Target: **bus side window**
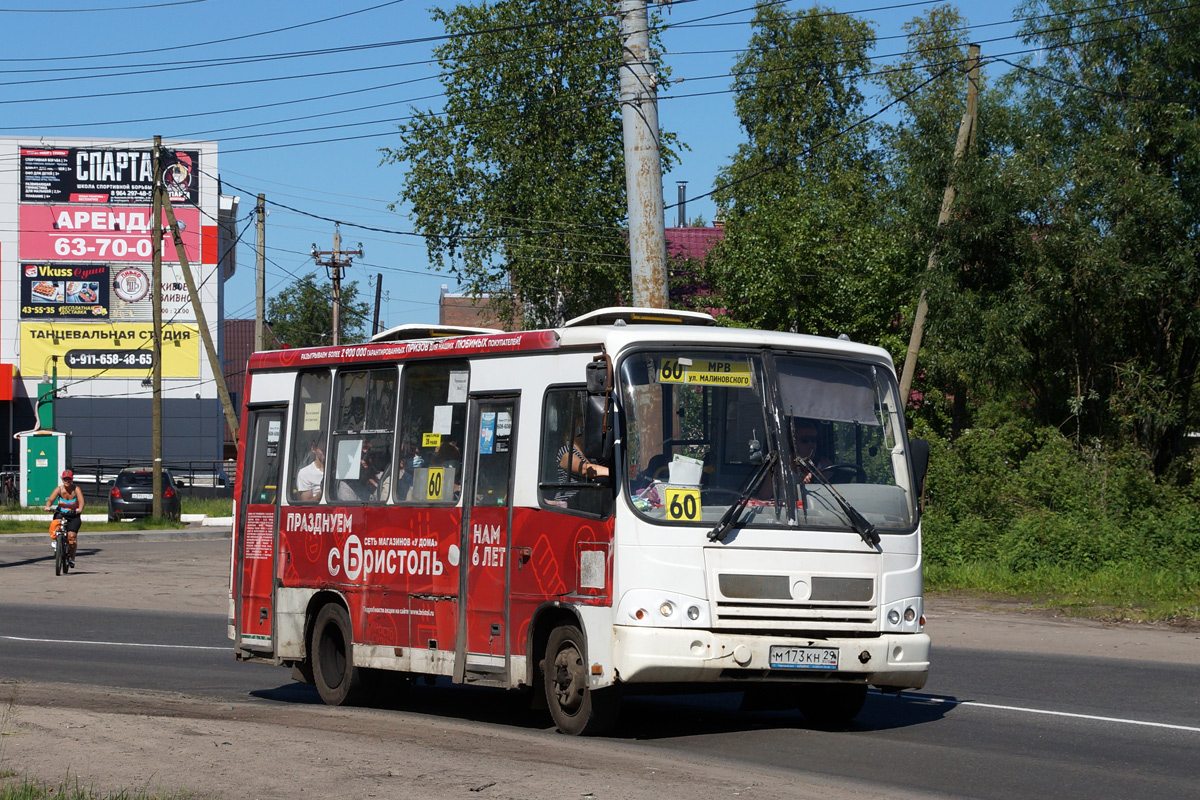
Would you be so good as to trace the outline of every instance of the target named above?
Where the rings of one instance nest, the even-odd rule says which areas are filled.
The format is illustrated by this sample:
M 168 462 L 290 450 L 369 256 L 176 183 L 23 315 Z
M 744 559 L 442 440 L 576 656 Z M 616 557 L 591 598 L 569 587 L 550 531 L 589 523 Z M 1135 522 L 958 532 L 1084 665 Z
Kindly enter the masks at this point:
M 398 378 L 394 367 L 366 370 L 344 370 L 339 373 L 334 394 L 336 414 L 333 426 L 330 458 L 334 468 L 330 484 L 331 501 L 340 505 L 388 502 L 390 498 L 390 470 L 394 441 L 395 412 Z
M 611 509 L 612 493 L 604 479 L 609 474 L 606 467 L 587 461 L 582 452 L 582 429 L 587 396 L 585 388 L 553 388 L 546 393 L 544 406 L 539 491 L 541 504 L 605 516 Z
M 293 406 L 293 426 L 289 449 L 290 457 L 290 487 L 288 498 L 290 503 L 315 503 L 320 501 L 323 494 L 328 425 L 331 378 L 327 369 L 309 372 L 303 372 L 298 376 L 296 400 Z
M 399 423 L 400 443 L 393 466 L 395 501 L 419 504 L 440 503 L 458 503 L 461 492 L 462 458 L 465 440 L 469 370 L 464 360 L 407 364 L 403 369 Z

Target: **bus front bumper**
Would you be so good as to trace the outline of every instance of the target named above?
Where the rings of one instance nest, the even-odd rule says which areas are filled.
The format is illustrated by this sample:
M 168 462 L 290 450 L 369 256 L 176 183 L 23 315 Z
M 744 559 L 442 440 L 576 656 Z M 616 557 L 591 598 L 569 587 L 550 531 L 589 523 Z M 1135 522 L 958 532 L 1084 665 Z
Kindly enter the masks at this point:
M 620 681 L 627 683 L 655 683 L 678 682 L 720 683 L 775 681 L 822 681 L 866 683 L 879 687 L 921 689 L 928 678 L 930 642 L 928 634 L 883 634 L 868 638 L 815 638 L 747 635 L 700 630 L 616 626 L 614 634 L 613 666 Z M 837 652 L 837 666 L 788 667 L 772 666 L 772 646 Z

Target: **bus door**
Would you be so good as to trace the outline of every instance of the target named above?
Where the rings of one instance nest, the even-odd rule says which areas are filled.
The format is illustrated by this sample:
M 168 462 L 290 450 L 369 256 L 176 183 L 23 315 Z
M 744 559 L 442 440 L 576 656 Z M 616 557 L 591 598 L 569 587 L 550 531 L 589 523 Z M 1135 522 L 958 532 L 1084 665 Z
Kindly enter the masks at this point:
M 235 559 L 236 598 L 235 613 L 236 647 L 241 650 L 273 653 L 273 591 L 277 537 L 285 408 L 250 409 L 237 519 L 238 531 Z
M 512 520 L 513 457 L 515 453 L 517 396 L 475 397 L 471 399 L 467 470 L 463 487 L 464 506 L 460 574 L 460 615 L 456 654 L 456 681 L 502 681 L 506 678 L 510 649 L 508 616 L 510 531 Z

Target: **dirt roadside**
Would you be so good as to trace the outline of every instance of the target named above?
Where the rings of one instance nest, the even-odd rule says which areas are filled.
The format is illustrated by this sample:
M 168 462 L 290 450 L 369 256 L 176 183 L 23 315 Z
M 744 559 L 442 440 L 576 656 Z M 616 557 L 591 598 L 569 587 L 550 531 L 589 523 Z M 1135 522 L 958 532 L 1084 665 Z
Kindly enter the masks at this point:
M 0 675 L 0 769 L 54 783 L 64 778 L 61 752 L 75 753 L 70 768 L 81 784 L 103 790 L 185 791 L 206 798 L 384 797 L 397 798 L 636 798 L 643 800 L 677 798 L 685 786 L 688 798 L 904 798 L 901 792 L 753 769 L 711 758 L 697 762 L 618 740 L 578 740 L 556 735 L 547 728 L 490 725 L 398 710 L 346 709 L 304 704 L 216 703 L 176 693 L 127 691 L 4 680 Z M 227 614 L 228 541 L 90 542 L 82 536 L 80 570 L 69 581 L 48 579 L 47 542 L 0 542 L 0 603 L 77 604 Z M 1192 663 L 1200 634 L 1139 626 L 1111 625 L 988 608 L 986 603 L 965 598 L 930 598 L 926 611 L 936 647 L 968 647 L 1120 658 L 1137 652 L 1140 658 Z

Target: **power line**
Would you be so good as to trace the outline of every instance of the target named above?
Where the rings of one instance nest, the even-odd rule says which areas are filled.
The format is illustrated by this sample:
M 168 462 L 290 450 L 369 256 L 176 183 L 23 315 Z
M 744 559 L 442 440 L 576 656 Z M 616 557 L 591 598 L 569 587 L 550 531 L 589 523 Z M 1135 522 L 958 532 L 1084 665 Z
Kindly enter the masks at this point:
M 192 4 L 206 2 L 206 0 L 174 0 L 170 2 L 162 2 L 144 5 L 72 9 L 34 9 L 12 8 L 0 8 L 0 13 L 33 13 L 68 14 L 149 9 Z
M 1 58 L 0 63 L 15 63 L 22 62 L 83 60 L 94 58 L 112 58 L 180 50 L 221 44 L 285 32 L 333 21 L 398 4 L 405 0 L 391 0 L 377 5 L 340 14 L 325 18 L 264 31 L 202 42 L 158 48 L 110 53 L 66 56 L 58 55 L 50 57 L 28 58 Z

